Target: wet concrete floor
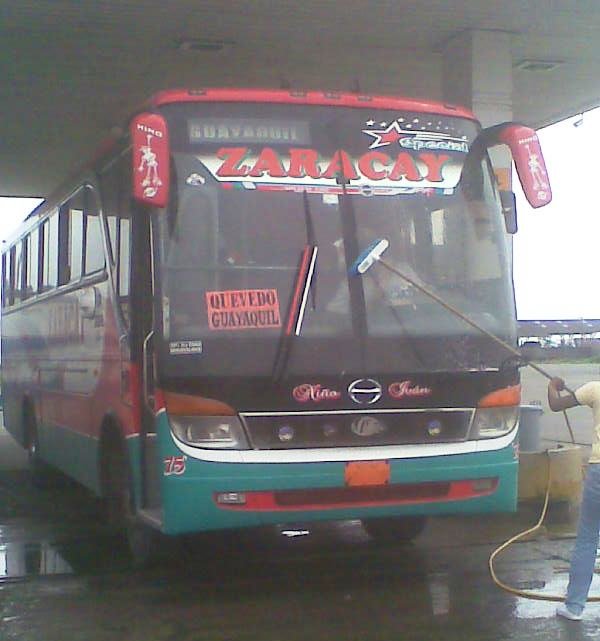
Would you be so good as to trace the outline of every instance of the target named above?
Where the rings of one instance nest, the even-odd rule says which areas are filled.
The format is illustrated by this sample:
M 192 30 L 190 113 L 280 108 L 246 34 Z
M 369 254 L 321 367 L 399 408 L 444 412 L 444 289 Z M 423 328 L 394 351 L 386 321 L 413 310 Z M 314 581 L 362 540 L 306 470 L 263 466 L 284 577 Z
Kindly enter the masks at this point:
M 185 540 L 165 543 L 163 558 L 153 567 L 144 571 L 131 569 L 122 544 L 105 533 L 97 504 L 85 491 L 63 479 L 43 491 L 33 487 L 19 451 L 0 431 L 0 536 L 0 641 L 304 641 L 318 639 L 351 641 L 502 640 L 597 639 L 600 635 L 600 605 L 590 604 L 581 623 L 567 622 L 554 617 L 555 603 L 520 598 L 499 590 L 489 577 L 487 565 L 490 552 L 504 540 L 534 523 L 538 515 L 528 506 L 516 515 L 432 519 L 424 533 L 408 547 L 371 541 L 358 522 L 275 528 L 223 534 L 206 534 Z M 517 544 L 498 560 L 497 571 L 502 580 L 517 587 L 553 594 L 565 592 L 573 524 L 554 517 L 540 539 Z M 591 591 L 600 596 L 600 576 L 596 576 Z

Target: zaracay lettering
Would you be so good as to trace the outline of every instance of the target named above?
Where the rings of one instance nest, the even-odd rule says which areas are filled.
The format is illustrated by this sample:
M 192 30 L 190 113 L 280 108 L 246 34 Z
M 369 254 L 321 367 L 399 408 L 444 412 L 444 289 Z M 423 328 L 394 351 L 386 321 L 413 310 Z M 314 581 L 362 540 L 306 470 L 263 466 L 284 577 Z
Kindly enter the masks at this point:
M 388 387 L 388 393 L 392 398 L 399 399 L 406 397 L 418 397 L 429 396 L 432 392 L 431 388 L 426 387 L 422 387 L 418 385 L 411 385 L 411 380 L 406 380 L 404 381 L 391 383 Z
M 307 383 L 299 385 L 294 388 L 292 393 L 295 400 L 302 403 L 311 402 L 317 402 L 331 400 L 339 400 L 341 397 L 341 392 L 322 387 L 320 384 L 313 384 Z
M 281 327 L 281 321 L 277 291 L 273 289 L 253 289 L 249 290 L 238 290 L 212 291 L 206 292 L 206 300 L 208 316 L 208 322 L 210 330 L 234 330 L 276 328 Z
M 378 151 L 370 151 L 356 159 L 343 150 L 337 150 L 329 160 L 323 161 L 316 150 L 303 148 L 290 148 L 288 157 L 284 157 L 272 148 L 264 147 L 258 156 L 249 157 L 249 149 L 245 147 L 222 147 L 217 152 L 217 158 L 223 161 L 216 171 L 217 178 L 260 178 L 266 175 L 271 178 L 316 179 L 334 179 L 342 177 L 348 180 L 356 180 L 363 178 L 373 181 L 406 181 L 412 183 L 424 181 L 434 183 L 443 181 L 443 168 L 451 159 L 450 155 L 425 152 L 415 154 L 401 152 L 394 156 Z

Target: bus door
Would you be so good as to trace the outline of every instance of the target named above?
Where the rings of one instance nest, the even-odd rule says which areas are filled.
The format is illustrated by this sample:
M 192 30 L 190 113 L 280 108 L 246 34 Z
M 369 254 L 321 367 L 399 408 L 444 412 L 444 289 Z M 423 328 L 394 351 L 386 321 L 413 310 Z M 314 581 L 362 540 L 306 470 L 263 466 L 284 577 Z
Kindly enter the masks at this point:
M 160 506 L 159 456 L 156 439 L 155 416 L 156 409 L 154 384 L 155 378 L 154 364 L 155 345 L 153 305 L 154 291 L 153 276 L 151 212 L 167 205 L 169 190 L 169 168 L 170 164 L 168 131 L 166 121 L 157 113 L 143 113 L 137 115 L 130 124 L 132 148 L 130 180 L 133 191 L 132 224 L 131 299 L 131 363 L 141 373 L 140 400 L 140 448 L 141 494 L 138 503 L 144 510 L 146 515 L 153 516 Z
M 154 371 L 154 355 L 153 286 L 152 265 L 151 218 L 146 208 L 134 205 L 131 245 L 132 254 L 131 269 L 131 336 L 131 361 L 140 374 L 140 379 L 138 406 L 140 410 L 140 468 L 141 488 L 140 503 L 142 507 L 151 509 L 160 505 L 160 493 L 158 455 L 156 447 Z
M 122 424 L 123 436 L 128 442 L 132 477 L 135 482 L 137 505 L 143 506 L 154 503 L 154 491 L 149 489 L 153 477 L 151 473 L 157 466 L 152 451 L 154 429 L 152 395 L 144 392 L 143 382 L 144 345 L 147 340 L 145 353 L 149 354 L 152 347 L 152 281 L 150 243 L 150 217 L 146 208 L 136 204 L 131 197 L 131 153 L 124 153 L 100 173 L 100 180 L 103 196 L 103 208 L 107 221 L 114 264 L 115 320 L 118 344 L 119 395 L 122 411 Z M 151 380 L 151 372 L 147 372 L 145 380 Z

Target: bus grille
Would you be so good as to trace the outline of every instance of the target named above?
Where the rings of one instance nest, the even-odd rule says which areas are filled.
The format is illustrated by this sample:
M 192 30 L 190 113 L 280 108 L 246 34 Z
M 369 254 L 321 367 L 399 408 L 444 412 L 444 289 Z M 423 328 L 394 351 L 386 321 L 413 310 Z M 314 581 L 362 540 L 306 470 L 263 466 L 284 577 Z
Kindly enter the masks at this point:
M 409 410 L 369 412 L 365 411 L 343 412 L 262 414 L 248 413 L 242 414 L 252 447 L 256 449 L 284 449 L 375 446 L 458 442 L 466 440 L 473 413 L 471 409 L 438 409 L 434 410 Z

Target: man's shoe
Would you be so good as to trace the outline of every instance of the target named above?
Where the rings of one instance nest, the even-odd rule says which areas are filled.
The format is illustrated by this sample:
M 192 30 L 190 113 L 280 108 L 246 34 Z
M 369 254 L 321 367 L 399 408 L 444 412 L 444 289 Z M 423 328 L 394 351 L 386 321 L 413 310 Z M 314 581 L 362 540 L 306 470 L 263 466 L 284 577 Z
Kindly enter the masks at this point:
M 582 614 L 576 614 L 569 610 L 564 603 L 557 607 L 556 611 L 556 615 L 573 621 L 578 621 L 582 620 Z

